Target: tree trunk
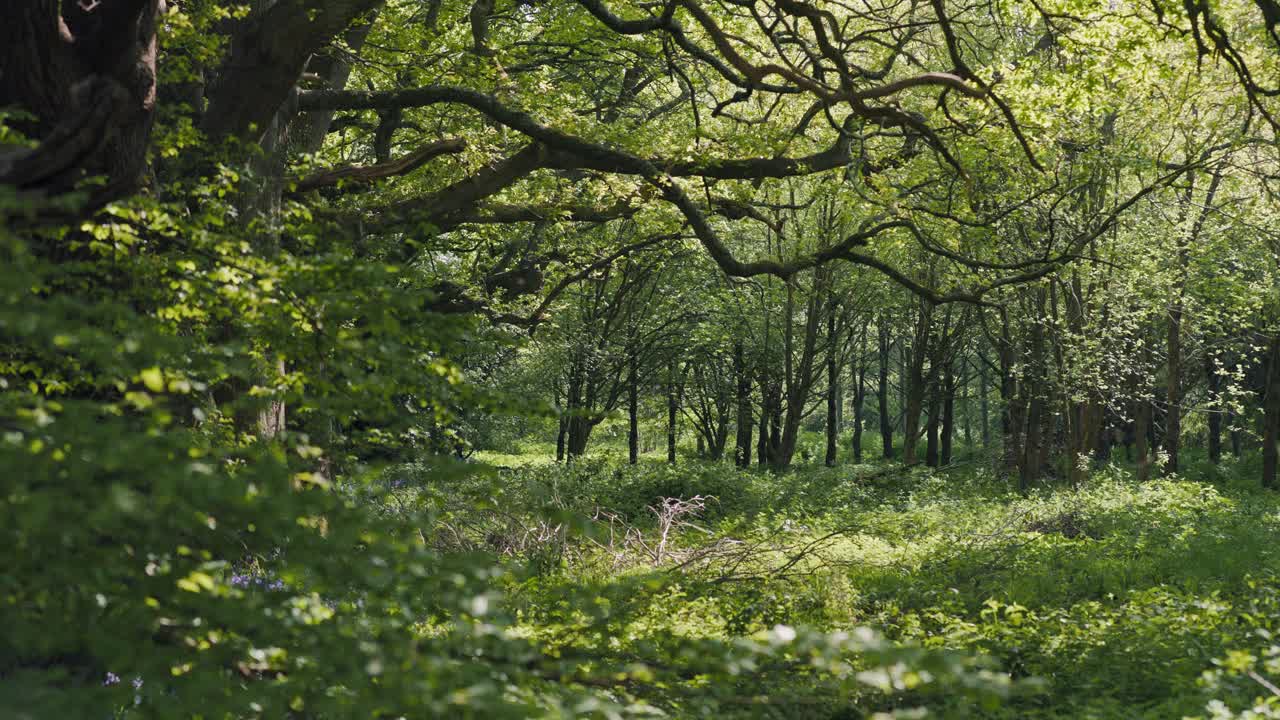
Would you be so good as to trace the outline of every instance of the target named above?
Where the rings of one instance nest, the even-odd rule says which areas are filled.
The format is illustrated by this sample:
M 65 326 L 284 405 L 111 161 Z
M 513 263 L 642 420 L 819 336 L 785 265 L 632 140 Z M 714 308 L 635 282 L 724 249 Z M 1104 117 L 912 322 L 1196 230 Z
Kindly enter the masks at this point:
M 836 464 L 838 448 L 838 413 L 839 399 L 837 350 L 839 345 L 836 331 L 837 305 L 832 300 L 829 304 L 827 320 L 827 345 L 826 362 L 827 366 L 826 419 L 826 450 L 824 462 L 827 467 L 832 467 Z
M 574 414 L 569 417 L 567 425 L 566 456 L 570 461 L 584 455 L 592 432 L 599 420 L 579 414 Z
M 719 417 L 715 430 L 714 436 L 710 439 L 708 453 L 709 459 L 716 463 L 723 459 L 727 443 L 729 431 L 729 426 L 727 412 Z
M 929 398 L 925 436 L 926 440 L 925 462 L 926 466 L 935 468 L 939 466 L 940 458 L 940 445 L 939 447 L 942 404 L 942 388 L 935 385 Z
M 667 463 L 676 464 L 677 426 L 677 421 L 679 406 L 679 391 L 676 377 L 677 369 L 675 360 L 669 362 L 668 367 L 667 400 Z
M 797 445 L 801 422 L 805 413 L 805 405 L 809 398 L 814 378 L 813 372 L 825 292 L 829 271 L 821 269 L 815 273 L 814 286 L 808 299 L 806 322 L 799 364 L 795 366 L 792 353 L 794 346 L 794 310 L 793 287 L 788 284 L 787 323 L 784 338 L 784 369 L 786 412 L 782 419 L 781 438 L 771 459 L 771 465 L 776 469 L 784 469 L 791 464 Z
M 34 121 L 18 121 L 14 125 L 25 134 L 42 142 L 37 147 L 0 149 L 0 185 L 12 185 L 32 198 L 54 198 L 77 190 L 77 184 L 88 176 L 104 176 L 105 184 L 85 189 L 86 194 L 75 207 L 78 214 L 87 214 L 138 189 L 145 177 L 148 146 L 156 104 L 157 56 L 156 26 L 163 4 L 158 0 L 134 0 L 130 2 L 59 2 L 49 0 L 6 3 L 5 21 L 0 26 L 0 107 L 20 108 L 33 114 Z M 65 220 L 70 211 L 51 203 L 47 208 L 36 203 L 36 210 L 48 210 Z
M 768 462 L 769 422 L 771 415 L 771 409 L 769 401 L 770 392 L 766 384 L 767 379 L 762 370 L 761 383 L 761 407 L 756 447 L 757 462 L 760 467 L 766 466 Z
M 905 381 L 904 415 L 903 422 L 903 463 L 908 466 L 917 464 L 917 448 L 920 435 L 920 422 L 924 407 L 924 402 L 927 389 L 924 366 L 929 348 L 929 343 L 933 306 L 928 300 L 921 299 Z
M 1137 408 L 1135 413 L 1134 428 L 1135 452 L 1137 456 L 1137 478 L 1140 483 L 1148 480 L 1150 475 L 1150 453 L 1149 438 L 1151 426 L 1152 406 L 1150 401 L 1141 397 L 1137 402 Z
M 944 393 L 942 405 L 942 419 L 940 429 L 940 455 L 939 460 L 941 466 L 949 466 L 952 462 L 953 440 L 955 424 L 954 409 L 956 389 L 956 384 L 951 363 L 947 362 L 944 369 L 944 375 L 942 386 Z
M 865 348 L 867 327 L 864 322 L 860 335 L 855 357 L 856 365 L 851 372 L 851 378 L 854 387 L 853 402 L 853 422 L 852 445 L 853 458 L 856 464 L 861 464 L 863 460 L 862 439 L 864 423 L 865 388 L 866 363 L 865 356 Z
M 1280 440 L 1280 333 L 1270 338 L 1268 354 L 1265 396 L 1264 401 L 1264 418 L 1262 438 L 1263 449 L 1263 469 L 1262 486 L 1274 489 L 1280 487 L 1277 483 L 1278 448 L 1277 444 Z
M 739 340 L 733 344 L 733 360 L 736 383 L 736 402 L 737 406 L 736 425 L 735 465 L 741 468 L 749 468 L 751 456 L 752 424 L 751 381 L 745 362 L 743 342 Z
M 635 348 L 631 348 L 628 367 L 628 463 L 634 465 L 638 463 L 639 447 L 638 414 L 639 399 L 638 358 Z
M 888 382 L 890 358 L 890 344 L 889 329 L 886 319 L 882 317 L 878 325 L 878 369 L 877 386 L 878 420 L 882 449 L 882 457 L 886 459 L 892 459 L 894 455 L 893 444 L 893 435 L 889 409 L 889 389 Z
M 1167 409 L 1165 449 L 1167 454 L 1164 469 L 1165 474 L 1177 474 L 1179 467 L 1182 403 L 1181 375 L 1182 371 L 1182 350 L 1181 333 L 1182 307 L 1180 298 L 1171 310 L 1167 338 L 1167 374 L 1166 405 Z
M 987 366 L 985 360 L 979 356 L 979 391 L 980 425 L 981 442 L 984 450 L 990 448 L 990 430 L 988 389 Z

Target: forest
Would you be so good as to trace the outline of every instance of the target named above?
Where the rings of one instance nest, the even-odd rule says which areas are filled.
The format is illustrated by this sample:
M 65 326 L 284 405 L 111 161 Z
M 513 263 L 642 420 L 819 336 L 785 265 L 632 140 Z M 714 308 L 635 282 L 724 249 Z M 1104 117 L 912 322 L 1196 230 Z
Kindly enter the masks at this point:
M 1255 0 L 0 0 L 0 485 L 0 720 L 556 718 L 903 718 L 1260 720 L 1280 717 L 1280 2 Z

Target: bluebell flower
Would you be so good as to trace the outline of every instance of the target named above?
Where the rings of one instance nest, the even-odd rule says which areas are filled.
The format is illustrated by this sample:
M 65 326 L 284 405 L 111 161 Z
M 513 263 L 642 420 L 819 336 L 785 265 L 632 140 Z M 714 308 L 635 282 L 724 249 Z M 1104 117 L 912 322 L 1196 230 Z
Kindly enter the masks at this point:
M 108 686 L 118 684 L 120 681 L 120 677 L 112 672 L 108 671 L 105 678 L 103 682 L 103 686 Z
M 276 579 L 270 579 L 270 576 L 257 576 L 241 573 L 236 573 L 231 576 L 229 581 L 232 586 L 243 589 L 258 588 L 274 591 L 281 591 L 286 589 L 286 586 L 282 580 Z

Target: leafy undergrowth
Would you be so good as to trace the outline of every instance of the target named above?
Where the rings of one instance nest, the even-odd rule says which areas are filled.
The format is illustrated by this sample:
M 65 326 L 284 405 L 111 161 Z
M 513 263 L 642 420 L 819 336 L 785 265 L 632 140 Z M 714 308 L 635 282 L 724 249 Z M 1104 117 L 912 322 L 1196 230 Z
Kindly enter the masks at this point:
M 529 572 L 513 575 L 504 593 L 517 615 L 516 631 L 567 653 L 585 647 L 615 660 L 667 671 L 659 682 L 635 678 L 614 686 L 671 713 L 795 717 L 861 717 L 871 708 L 927 706 L 938 717 L 1079 718 L 1274 717 L 1268 678 L 1280 678 L 1280 565 L 1280 504 L 1274 496 L 1224 482 L 1213 484 L 1173 478 L 1138 484 L 1115 466 L 1096 473 L 1083 489 L 1045 488 L 1026 498 L 1010 492 L 977 463 L 938 474 L 867 466 L 844 469 L 805 469 L 780 477 L 703 464 L 618 466 L 597 460 L 568 467 L 531 467 L 501 473 L 498 507 L 544 507 L 555 511 L 474 534 L 478 543 L 528 561 Z M 862 687 L 880 684 L 891 691 L 874 701 L 856 700 L 847 684 L 778 672 L 777 659 L 742 666 L 724 654 L 749 637 L 768 644 L 797 626 L 828 633 L 872 628 L 894 647 L 950 651 L 955 672 L 997 668 L 1014 679 L 1013 691 L 996 707 L 928 680 L 928 663 L 913 665 L 901 677 L 874 677 L 889 662 L 866 646 L 871 672 L 860 677 Z M 699 664 L 732 669 L 715 675 L 699 670 Z

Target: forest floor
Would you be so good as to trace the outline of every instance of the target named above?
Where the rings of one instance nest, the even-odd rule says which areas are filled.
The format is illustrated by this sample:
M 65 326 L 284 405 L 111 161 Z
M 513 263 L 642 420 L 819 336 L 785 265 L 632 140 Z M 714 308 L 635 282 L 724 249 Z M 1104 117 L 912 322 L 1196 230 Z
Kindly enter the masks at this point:
M 925 697 L 936 717 L 1079 718 L 1280 717 L 1272 714 L 1238 715 L 1272 694 L 1265 685 L 1280 672 L 1280 501 L 1252 486 L 1251 461 L 1226 459 L 1220 467 L 1194 461 L 1186 476 L 1138 484 L 1120 464 L 1097 470 L 1083 488 L 1046 486 L 1023 498 L 995 476 L 979 454 L 943 471 L 905 470 L 888 465 L 804 466 L 780 475 L 685 459 L 673 468 L 650 458 L 631 468 L 609 457 L 586 458 L 563 468 L 542 455 L 480 457 L 504 469 L 492 473 L 487 488 L 499 488 L 498 507 L 543 508 L 522 518 L 457 520 L 483 545 L 524 561 L 533 570 L 512 578 L 505 592 L 530 634 L 551 645 L 582 630 L 584 621 L 549 598 L 586 593 L 611 608 L 610 642 L 620 648 L 662 637 L 741 638 L 781 625 L 831 631 L 870 626 L 896 642 L 987 656 L 1015 681 L 1015 691 L 997 708 L 974 709 L 964 697 Z M 795 710 L 782 687 L 772 699 L 777 717 L 862 717 L 836 703 L 821 713 Z

